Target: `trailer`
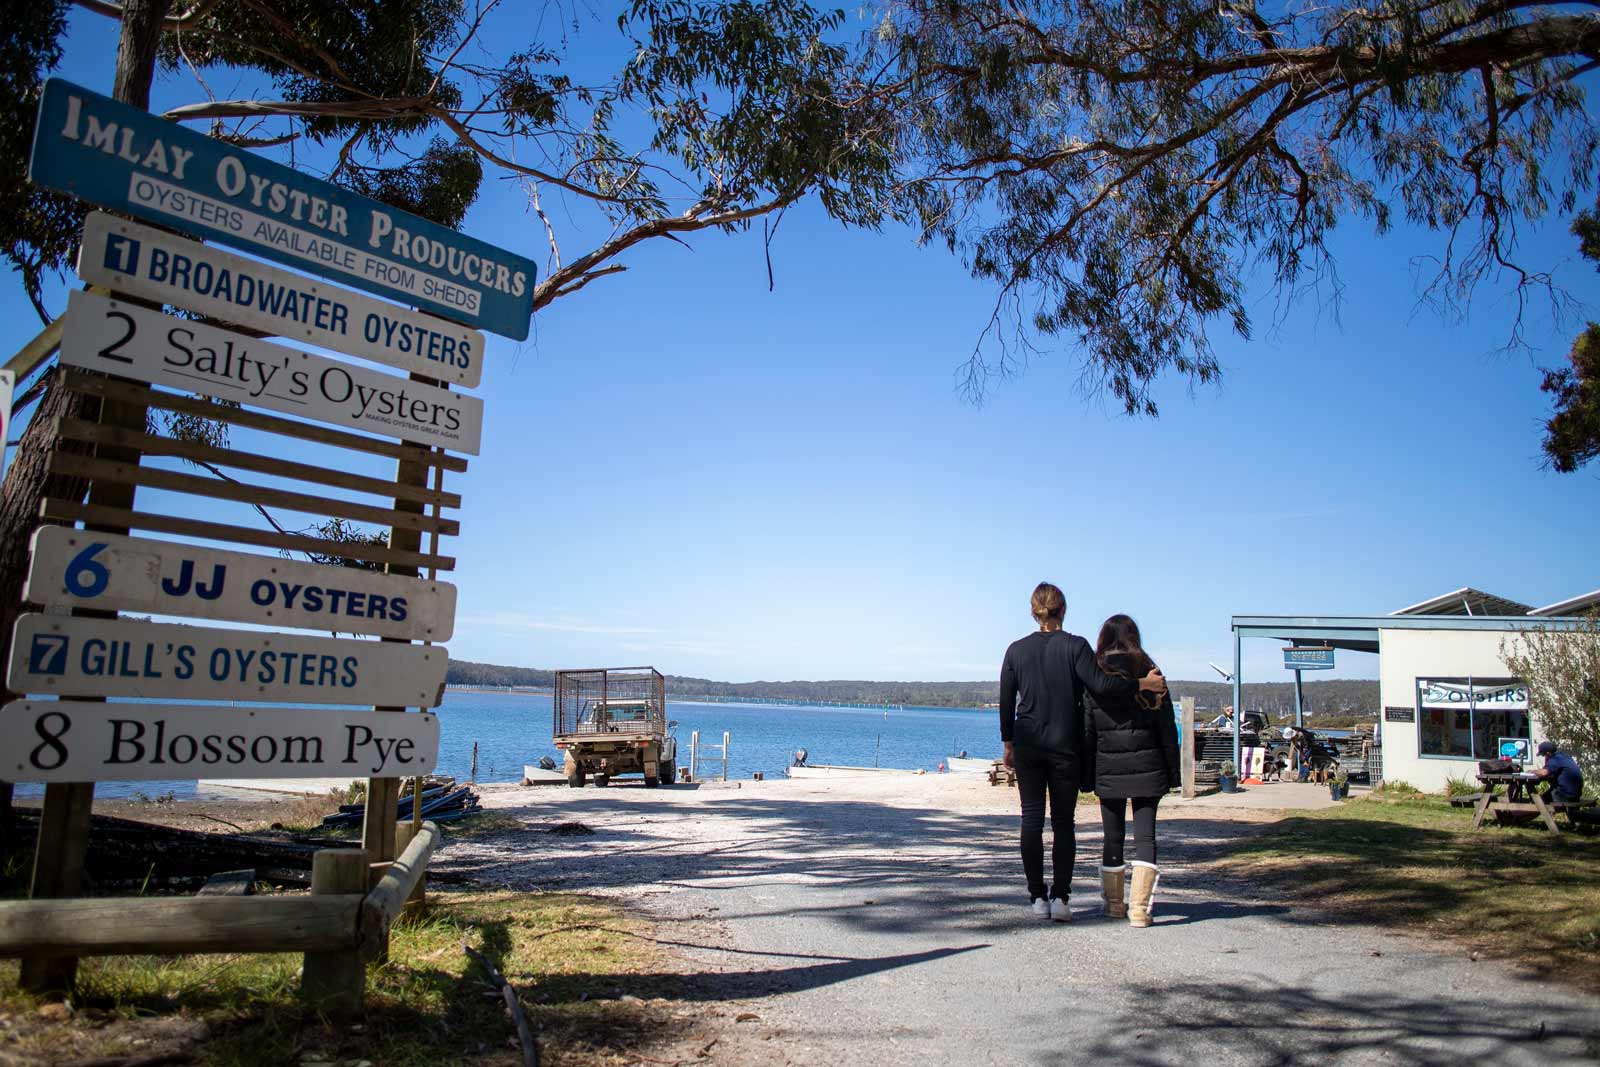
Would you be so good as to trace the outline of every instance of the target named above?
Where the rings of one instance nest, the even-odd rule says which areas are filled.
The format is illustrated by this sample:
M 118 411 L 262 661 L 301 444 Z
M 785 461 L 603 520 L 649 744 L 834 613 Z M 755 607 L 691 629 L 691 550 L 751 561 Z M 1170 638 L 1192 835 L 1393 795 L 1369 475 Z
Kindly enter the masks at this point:
M 557 671 L 553 702 L 553 742 L 564 754 L 564 773 L 570 787 L 581 788 L 591 776 L 596 786 L 604 787 L 618 774 L 641 774 L 646 786 L 654 788 L 664 781 L 671 783 L 676 775 L 676 743 L 666 717 L 664 676 L 651 666 Z

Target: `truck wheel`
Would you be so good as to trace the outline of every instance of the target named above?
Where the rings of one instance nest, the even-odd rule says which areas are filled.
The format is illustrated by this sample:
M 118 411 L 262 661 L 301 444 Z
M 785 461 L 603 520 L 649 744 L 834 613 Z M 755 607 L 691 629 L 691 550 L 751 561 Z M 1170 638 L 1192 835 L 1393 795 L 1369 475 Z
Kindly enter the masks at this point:
M 594 784 L 598 787 L 602 788 L 608 786 L 610 779 L 610 775 L 606 773 L 597 773 L 594 777 Z
M 567 775 L 567 781 L 570 788 L 582 788 L 585 783 L 585 775 L 583 770 L 580 766 L 574 773 Z
M 658 787 L 660 783 L 660 779 L 655 776 L 645 776 L 644 781 L 645 788 L 654 788 Z
M 667 784 L 671 784 L 677 781 L 677 772 L 675 758 L 675 759 L 663 761 L 660 765 L 660 782 Z

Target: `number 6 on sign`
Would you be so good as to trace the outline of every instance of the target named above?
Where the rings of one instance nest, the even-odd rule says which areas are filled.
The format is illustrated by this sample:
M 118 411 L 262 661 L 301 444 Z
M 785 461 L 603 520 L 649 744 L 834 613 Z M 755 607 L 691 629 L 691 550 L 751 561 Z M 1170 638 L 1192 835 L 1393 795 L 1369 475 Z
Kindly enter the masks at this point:
M 95 559 L 108 546 L 103 542 L 96 542 L 88 545 L 74 556 L 67 566 L 64 577 L 64 584 L 72 595 L 87 599 L 96 597 L 105 591 L 109 581 L 109 571 Z

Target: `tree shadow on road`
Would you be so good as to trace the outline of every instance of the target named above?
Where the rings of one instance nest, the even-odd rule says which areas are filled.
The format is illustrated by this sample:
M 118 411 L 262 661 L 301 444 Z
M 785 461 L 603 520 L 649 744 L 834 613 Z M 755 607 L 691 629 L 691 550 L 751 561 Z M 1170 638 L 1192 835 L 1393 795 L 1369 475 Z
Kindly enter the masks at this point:
M 1550 1001 L 1532 1012 L 1525 1006 L 1446 990 L 1380 993 L 1365 989 L 1358 994 L 1288 985 L 1209 982 L 1160 986 L 1135 986 L 1121 991 L 1122 1019 L 1101 1031 L 1105 1036 L 1039 1057 L 1040 1067 L 1064 1067 L 1099 1063 L 1154 1067 L 1222 1062 L 1257 1067 L 1378 1061 L 1392 1067 L 1447 1067 L 1474 1062 L 1494 1064 L 1592 1065 L 1600 1051 L 1600 1023 L 1593 1011 Z

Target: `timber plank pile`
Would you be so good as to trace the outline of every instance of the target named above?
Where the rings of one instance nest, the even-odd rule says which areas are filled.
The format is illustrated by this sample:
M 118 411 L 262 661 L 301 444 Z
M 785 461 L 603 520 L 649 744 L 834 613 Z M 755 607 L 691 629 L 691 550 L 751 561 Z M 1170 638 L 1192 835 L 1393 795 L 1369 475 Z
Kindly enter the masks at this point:
M 257 880 L 284 887 L 309 888 L 315 846 L 260 834 L 232 834 L 180 829 L 104 815 L 94 815 L 91 822 L 84 871 L 86 887 L 100 893 L 129 889 L 149 892 L 197 890 L 212 875 L 238 869 L 254 869 Z M 20 808 L 15 810 L 14 835 L 19 851 L 31 850 L 37 838 L 41 814 L 36 809 Z
M 481 811 L 478 794 L 466 786 L 440 785 L 421 793 L 421 817 L 429 821 L 440 823 L 456 820 Z M 366 807 L 365 803 L 340 804 L 340 811 L 324 817 L 321 824 L 325 827 L 356 826 L 364 821 Z M 400 798 L 397 808 L 397 817 L 403 819 L 413 818 L 415 798 L 408 795 Z

